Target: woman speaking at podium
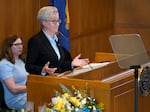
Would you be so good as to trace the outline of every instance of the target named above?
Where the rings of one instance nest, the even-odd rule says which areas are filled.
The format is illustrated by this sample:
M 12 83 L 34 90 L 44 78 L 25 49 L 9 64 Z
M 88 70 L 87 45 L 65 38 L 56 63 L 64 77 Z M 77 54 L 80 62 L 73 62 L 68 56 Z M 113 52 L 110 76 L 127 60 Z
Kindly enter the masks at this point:
M 56 34 L 58 31 L 59 25 L 61 24 L 61 20 L 59 18 L 58 8 L 51 6 L 45 6 L 40 9 L 37 16 L 38 20 L 40 23 L 42 27 L 41 31 L 36 34 L 30 38 L 30 39 L 28 42 L 27 59 L 26 64 L 25 66 L 27 71 L 31 74 L 47 75 L 48 74 L 61 73 L 65 71 L 71 70 L 74 67 L 79 66 L 83 66 L 89 63 L 89 59 L 85 58 L 86 59 L 81 59 L 81 53 L 72 60 L 69 52 L 63 47 L 59 44 L 59 42 L 58 38 Z

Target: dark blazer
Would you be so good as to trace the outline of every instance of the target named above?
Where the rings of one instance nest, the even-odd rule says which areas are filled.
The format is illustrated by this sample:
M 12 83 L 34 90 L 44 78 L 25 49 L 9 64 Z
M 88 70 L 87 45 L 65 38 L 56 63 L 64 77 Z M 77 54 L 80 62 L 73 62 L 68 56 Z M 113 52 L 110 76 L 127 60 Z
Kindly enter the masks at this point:
M 30 40 L 28 42 L 27 58 L 26 62 L 25 67 L 28 72 L 32 74 L 41 74 L 42 69 L 47 62 L 50 61 L 50 63 L 49 67 L 57 67 L 57 73 L 61 73 L 65 71 L 71 70 L 71 64 L 72 60 L 69 52 L 59 44 L 58 43 L 58 47 L 60 52 L 61 57 L 59 61 L 57 55 L 55 52 L 52 46 L 49 41 L 45 35 L 42 30 L 39 33 L 30 38 Z

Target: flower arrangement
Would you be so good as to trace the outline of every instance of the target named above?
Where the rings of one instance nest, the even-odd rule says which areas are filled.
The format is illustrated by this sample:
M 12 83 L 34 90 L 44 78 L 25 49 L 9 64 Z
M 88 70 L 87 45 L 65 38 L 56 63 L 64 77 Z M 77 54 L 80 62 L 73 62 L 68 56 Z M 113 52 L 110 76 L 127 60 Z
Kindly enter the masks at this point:
M 72 93 L 67 87 L 61 84 L 60 83 L 60 87 L 61 87 L 63 91 L 62 95 L 60 92 L 56 91 L 55 95 L 56 96 L 52 98 L 52 102 L 48 104 L 47 109 L 46 107 L 46 112 L 102 112 L 104 109 L 104 104 L 102 102 L 100 103 L 97 102 L 96 99 L 93 98 L 88 96 L 87 93 L 87 89 L 81 90 L 75 88 L 75 86 L 72 86 L 73 91 L 73 95 Z

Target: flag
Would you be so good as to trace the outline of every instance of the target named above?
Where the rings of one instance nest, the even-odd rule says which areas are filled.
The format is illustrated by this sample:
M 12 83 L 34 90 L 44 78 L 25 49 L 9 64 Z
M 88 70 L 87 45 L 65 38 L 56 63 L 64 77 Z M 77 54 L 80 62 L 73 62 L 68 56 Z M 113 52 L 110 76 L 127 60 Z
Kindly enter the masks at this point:
M 69 15 L 68 4 L 68 0 L 50 0 L 50 5 L 53 6 L 57 7 L 59 13 L 59 17 L 61 20 L 61 22 L 59 28 L 60 39 L 59 40 L 61 45 L 65 48 L 66 48 L 67 51 L 70 51 L 70 43 L 69 30 L 69 26 L 70 20 Z

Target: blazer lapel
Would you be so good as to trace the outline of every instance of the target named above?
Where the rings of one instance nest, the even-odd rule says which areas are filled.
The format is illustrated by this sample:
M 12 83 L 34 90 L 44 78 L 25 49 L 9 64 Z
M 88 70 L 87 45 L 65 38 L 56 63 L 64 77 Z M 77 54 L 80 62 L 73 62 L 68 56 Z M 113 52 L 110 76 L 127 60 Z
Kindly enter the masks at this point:
M 41 33 L 42 37 L 41 35 L 42 39 L 43 42 L 41 42 L 45 45 L 48 50 L 46 51 L 52 51 L 52 54 L 56 56 L 53 57 L 56 57 L 57 61 L 58 59 L 57 55 L 51 44 L 43 32 L 42 30 Z

